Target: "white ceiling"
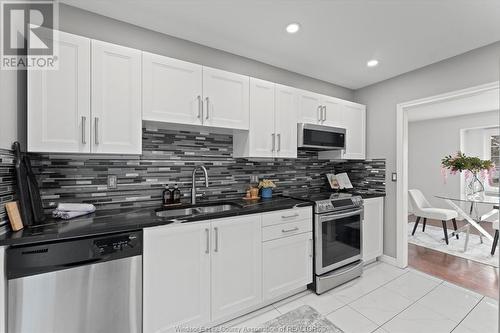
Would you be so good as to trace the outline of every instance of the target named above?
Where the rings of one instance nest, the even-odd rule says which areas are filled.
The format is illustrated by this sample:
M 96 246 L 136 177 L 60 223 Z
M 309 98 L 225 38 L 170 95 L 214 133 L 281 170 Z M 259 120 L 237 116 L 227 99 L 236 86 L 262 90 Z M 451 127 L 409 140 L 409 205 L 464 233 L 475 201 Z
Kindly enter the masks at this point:
M 319 79 L 354 89 L 369 85 L 500 40 L 500 0 L 320 0 L 76 0 L 62 0 L 61 2 L 170 35 L 226 51 Z M 303 28 L 296 35 L 288 35 L 284 29 L 289 22 L 299 22 Z M 379 67 L 367 68 L 365 63 L 374 57 L 380 61 Z
M 412 108 L 408 114 L 408 121 L 412 122 L 433 119 L 452 117 L 470 114 L 492 111 L 497 111 L 500 109 L 499 94 L 500 94 L 499 89 L 494 89 L 481 92 L 471 96 L 466 96 L 440 102 L 423 105 Z

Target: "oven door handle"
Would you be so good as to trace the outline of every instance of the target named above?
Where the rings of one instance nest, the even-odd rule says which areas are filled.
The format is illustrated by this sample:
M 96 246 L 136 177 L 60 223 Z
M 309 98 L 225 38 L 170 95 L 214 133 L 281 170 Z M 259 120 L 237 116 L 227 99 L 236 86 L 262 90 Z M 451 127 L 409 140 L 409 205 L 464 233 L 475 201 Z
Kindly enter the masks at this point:
M 363 212 L 363 208 L 362 208 L 340 214 L 335 213 L 329 214 L 322 214 L 318 216 L 319 220 L 319 222 L 329 221 L 330 220 L 334 220 L 342 218 L 348 217 L 360 214 Z

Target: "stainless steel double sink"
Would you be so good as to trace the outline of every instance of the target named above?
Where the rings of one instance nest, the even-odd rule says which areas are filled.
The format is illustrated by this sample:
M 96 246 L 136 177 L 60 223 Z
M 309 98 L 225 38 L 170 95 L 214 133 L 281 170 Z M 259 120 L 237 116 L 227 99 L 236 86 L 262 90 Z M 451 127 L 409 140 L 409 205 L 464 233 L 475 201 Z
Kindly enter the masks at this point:
M 174 219 L 187 218 L 196 216 L 214 214 L 228 211 L 235 210 L 242 208 L 243 207 L 239 205 L 234 203 L 215 203 L 211 204 L 202 204 L 190 207 L 180 208 L 164 209 L 155 211 L 158 217 L 170 218 Z

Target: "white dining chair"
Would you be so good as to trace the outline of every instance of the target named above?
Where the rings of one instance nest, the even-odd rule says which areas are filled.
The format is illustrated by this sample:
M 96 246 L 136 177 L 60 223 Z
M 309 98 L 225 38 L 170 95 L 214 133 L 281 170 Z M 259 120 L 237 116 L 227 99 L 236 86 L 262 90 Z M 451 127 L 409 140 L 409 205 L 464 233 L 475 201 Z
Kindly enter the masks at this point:
M 491 251 L 491 255 L 494 255 L 495 253 L 498 242 L 499 236 L 499 221 L 497 220 L 493 222 L 493 229 L 495 230 L 495 234 L 494 237 Z
M 422 217 L 423 219 L 423 224 L 422 231 L 425 232 L 425 228 L 427 219 L 441 220 L 446 244 L 449 244 L 447 228 L 447 221 L 451 220 L 455 231 L 457 230 L 457 226 L 456 219 L 458 217 L 458 213 L 455 211 L 450 209 L 436 208 L 431 205 L 419 189 L 409 189 L 409 195 L 410 201 L 413 208 L 414 215 L 417 217 L 412 233 L 414 235 L 417 228 L 419 222 Z M 458 232 L 455 237 L 459 239 Z

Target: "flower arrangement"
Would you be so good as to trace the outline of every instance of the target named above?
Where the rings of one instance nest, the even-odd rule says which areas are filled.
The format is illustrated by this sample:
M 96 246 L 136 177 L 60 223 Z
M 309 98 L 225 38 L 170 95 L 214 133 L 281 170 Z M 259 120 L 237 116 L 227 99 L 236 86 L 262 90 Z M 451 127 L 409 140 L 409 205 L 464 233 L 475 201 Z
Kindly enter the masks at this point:
M 276 187 L 276 186 L 271 180 L 267 179 L 264 179 L 260 181 L 258 186 L 261 191 L 261 195 L 263 199 L 268 199 L 272 198 L 272 189 Z
M 274 188 L 277 186 L 271 180 L 267 179 L 264 179 L 260 181 L 258 185 L 259 188 Z
M 456 173 L 465 171 L 465 178 L 468 179 L 472 176 L 477 179 L 478 173 L 482 179 L 488 178 L 491 185 L 492 181 L 492 178 L 495 172 L 495 164 L 490 160 L 482 160 L 477 157 L 466 156 L 463 152 L 458 151 L 455 155 L 449 155 L 444 157 L 441 161 L 441 172 L 446 183 L 447 173 L 447 169 L 451 175 L 455 175 Z

